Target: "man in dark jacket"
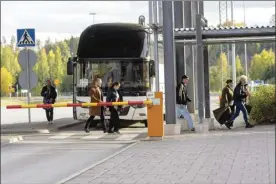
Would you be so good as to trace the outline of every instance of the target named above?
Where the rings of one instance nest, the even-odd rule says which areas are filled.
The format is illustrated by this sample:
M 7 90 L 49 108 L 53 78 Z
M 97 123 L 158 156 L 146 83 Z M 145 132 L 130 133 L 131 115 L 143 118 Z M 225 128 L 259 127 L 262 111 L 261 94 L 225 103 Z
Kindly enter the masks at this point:
M 183 117 L 187 120 L 189 128 L 191 131 L 195 131 L 194 127 L 193 126 L 193 121 L 187 109 L 187 103 L 192 101 L 190 99 L 188 96 L 187 91 L 187 86 L 189 79 L 189 77 L 185 75 L 182 76 L 182 81 L 181 83 L 177 85 L 176 92 L 176 96 L 177 112 L 177 116 L 179 117 Z
M 247 77 L 245 76 L 241 76 L 239 83 L 237 85 L 234 90 L 234 94 L 233 98 L 234 100 L 234 104 L 236 108 L 236 109 L 235 113 L 231 116 L 230 120 L 225 123 L 225 124 L 228 129 L 232 129 L 230 127 L 234 120 L 239 116 L 240 112 L 241 111 L 242 111 L 244 120 L 246 124 L 246 128 L 250 128 L 255 127 L 249 123 L 248 120 L 248 113 L 245 107 L 245 106 L 244 102 L 247 97 L 248 96 L 250 95 L 248 91 L 245 90 L 246 83 L 247 81 Z
M 52 81 L 48 79 L 46 82 L 47 82 L 47 85 L 42 88 L 41 95 L 43 98 L 43 103 L 46 104 L 54 104 L 56 100 L 57 95 L 56 90 L 52 85 L 51 82 Z M 52 124 L 53 118 L 53 108 L 45 108 L 46 114 L 47 119 L 49 124 Z

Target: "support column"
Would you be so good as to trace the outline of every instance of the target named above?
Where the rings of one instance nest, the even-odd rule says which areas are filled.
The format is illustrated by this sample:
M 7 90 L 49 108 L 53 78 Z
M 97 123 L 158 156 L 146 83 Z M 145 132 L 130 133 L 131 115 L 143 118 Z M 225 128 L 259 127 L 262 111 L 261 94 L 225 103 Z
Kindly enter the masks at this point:
M 186 76 L 187 74 L 190 78 L 188 85 L 188 94 L 192 102 L 188 104 L 188 109 L 190 113 L 195 113 L 195 86 L 194 67 L 194 62 L 192 49 L 192 45 L 187 45 L 185 46 L 184 47 L 184 53 L 185 51 L 184 58 L 185 59 L 184 61 L 186 64 Z M 191 5 L 191 1 L 184 1 L 184 27 L 187 28 L 191 28 L 192 26 L 192 18 Z
M 194 69 L 194 80 L 196 83 L 194 84 L 195 100 L 195 109 L 199 110 L 198 109 L 198 97 L 197 92 L 198 88 L 196 87 L 198 87 L 197 82 L 198 82 L 197 77 L 197 61 L 196 56 L 197 58 L 196 53 L 196 46 L 194 45 L 192 46 L 193 50 L 192 48 L 193 55 Z M 191 2 L 192 16 L 191 14 L 192 18 L 192 27 L 195 28 L 196 28 L 196 16 L 198 13 L 198 1 L 193 1 Z
M 197 89 L 198 95 L 198 121 L 199 123 L 203 123 L 204 121 L 204 81 L 204 72 L 203 49 L 202 32 L 201 28 L 202 28 L 201 24 L 202 26 L 201 20 L 202 22 L 201 16 L 199 13 L 196 17 L 196 41 L 197 53 L 196 51 L 197 57 L 196 56 L 197 64 L 197 85 L 198 91 Z
M 184 53 L 184 45 L 182 44 L 175 44 L 176 54 L 175 52 L 176 66 L 176 79 L 177 83 L 180 83 L 181 81 L 181 76 L 185 74 L 185 70 Z M 184 27 L 183 14 L 183 2 L 181 1 L 174 1 L 174 22 L 175 28 L 182 28 Z
M 205 101 L 205 118 L 211 118 L 211 114 L 210 99 L 210 91 L 209 74 L 209 66 L 208 49 L 208 45 L 203 45 L 203 53 L 204 71 L 204 83 Z M 199 14 L 202 14 L 200 15 L 204 16 L 204 1 L 200 1 L 199 4 Z M 206 26 L 207 28 L 208 24 L 206 21 Z
M 176 91 L 175 65 L 174 50 L 175 52 L 174 43 L 174 32 L 172 28 L 174 27 L 173 20 L 173 12 L 172 1 L 164 1 L 162 2 L 163 8 L 163 33 L 164 55 L 164 62 L 165 82 L 165 90 L 166 120 L 166 124 L 175 124 L 176 122 L 176 104 L 175 106 L 176 98 L 176 94 L 175 89 Z

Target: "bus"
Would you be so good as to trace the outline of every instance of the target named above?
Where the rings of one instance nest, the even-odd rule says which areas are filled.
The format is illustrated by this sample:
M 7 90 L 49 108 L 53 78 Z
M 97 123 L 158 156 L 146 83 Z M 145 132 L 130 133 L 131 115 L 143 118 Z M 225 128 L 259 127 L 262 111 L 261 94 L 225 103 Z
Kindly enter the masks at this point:
M 147 27 L 140 24 L 126 23 L 104 23 L 100 24 L 95 24 L 88 27 L 81 33 L 78 46 L 77 52 L 75 57 L 69 57 L 67 65 L 67 74 L 73 76 L 73 103 L 81 103 L 90 102 L 89 90 L 91 86 L 92 78 L 99 77 L 103 80 L 102 89 L 105 97 L 106 96 L 108 85 L 113 82 L 117 81 L 121 83 L 121 90 L 125 101 L 131 100 L 133 101 L 146 100 L 146 93 L 154 90 L 155 66 L 154 61 L 150 59 L 149 49 L 150 39 L 150 34 Z M 125 106 L 120 113 L 120 119 L 127 120 L 136 120 L 143 121 L 147 127 L 147 111 L 145 105 L 135 105 L 131 106 Z M 89 108 L 79 107 L 73 107 L 73 116 L 75 120 L 86 120 L 89 116 Z M 105 113 L 107 120 L 109 118 L 108 110 Z

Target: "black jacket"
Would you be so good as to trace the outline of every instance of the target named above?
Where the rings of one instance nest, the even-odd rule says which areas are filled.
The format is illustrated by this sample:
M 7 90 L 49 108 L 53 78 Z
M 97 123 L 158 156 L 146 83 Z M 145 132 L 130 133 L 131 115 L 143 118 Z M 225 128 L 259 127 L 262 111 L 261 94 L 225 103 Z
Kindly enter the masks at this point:
M 177 85 L 176 92 L 176 104 L 188 105 L 186 104 L 189 102 L 191 102 L 190 98 L 188 97 L 187 90 L 187 86 L 183 83 L 181 83 Z
M 242 83 L 238 83 L 235 88 L 234 91 L 234 95 L 233 97 L 234 101 L 240 102 L 244 101 L 247 96 L 245 92 L 244 86 L 242 85 L 240 84 Z
M 116 102 L 117 98 L 116 100 L 116 90 L 112 88 L 111 88 L 107 91 L 107 95 L 106 100 L 108 102 Z M 121 93 L 120 90 L 117 91 L 119 95 L 119 101 L 123 101 L 123 98 Z
M 49 88 L 46 86 L 45 86 L 42 88 L 41 95 L 43 98 L 44 103 L 48 100 L 53 99 L 52 103 L 56 103 L 55 102 L 57 95 L 55 88 L 52 86 L 49 87 Z

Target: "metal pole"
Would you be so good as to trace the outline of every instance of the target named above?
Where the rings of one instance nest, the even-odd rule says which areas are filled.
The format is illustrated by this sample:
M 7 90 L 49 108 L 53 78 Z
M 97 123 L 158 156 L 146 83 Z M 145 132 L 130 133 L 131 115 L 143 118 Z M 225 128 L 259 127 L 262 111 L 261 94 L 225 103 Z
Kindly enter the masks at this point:
M 152 1 L 148 1 L 149 5 L 149 25 L 151 26 L 153 22 L 153 18 L 152 17 L 153 15 L 152 10 L 152 5 L 153 7 L 152 3 L 154 3 Z
M 191 6 L 192 12 L 191 10 L 192 16 L 192 27 L 196 27 L 196 17 L 198 13 L 198 1 L 191 1 Z M 194 76 L 194 82 L 197 83 L 198 81 L 197 77 L 198 75 L 197 76 L 198 71 L 197 69 L 196 50 L 196 46 L 193 46 L 192 49 L 193 54 L 194 70 L 193 68 Z M 194 90 L 196 95 L 195 96 L 195 107 L 198 111 L 198 91 L 197 93 L 198 89 L 197 86 L 199 85 L 194 85 Z
M 248 78 L 248 61 L 247 58 L 248 60 L 247 55 L 247 45 L 248 44 L 244 43 L 244 54 L 245 68 L 245 74 Z M 244 15 L 244 25 L 246 25 L 246 20 L 245 15 L 246 17 L 245 12 L 245 1 L 243 1 Z
M 159 21 L 158 21 L 160 26 L 164 25 L 162 24 L 163 20 L 162 11 L 162 1 L 158 1 L 158 17 Z
M 201 17 L 203 17 L 199 14 L 197 14 L 196 19 L 196 36 L 197 46 L 196 44 L 197 50 L 196 54 L 197 68 L 197 85 L 198 107 L 198 117 L 199 117 L 198 121 L 199 123 L 203 123 L 204 117 L 204 76 L 204 70 L 203 55 L 203 51 L 202 32 L 202 25 L 201 21 L 202 21 Z
M 176 68 L 176 78 L 177 83 L 180 83 L 181 81 L 181 76 L 185 74 L 185 70 L 184 55 L 184 45 L 176 45 L 175 47 L 176 51 L 175 49 Z M 183 17 L 183 2 L 181 1 L 174 1 L 174 20 L 175 28 L 183 28 L 184 24 Z
M 27 103 L 30 104 L 30 96 L 31 92 L 30 85 L 30 75 L 29 71 L 30 73 L 29 68 L 30 66 L 29 61 L 30 55 L 29 57 L 29 52 L 26 46 L 25 49 L 27 57 L 27 64 L 26 62 L 27 66 L 27 72 L 26 70 L 27 74 L 28 86 L 27 93 L 28 97 L 27 95 Z M 29 107 L 28 109 L 28 115 L 29 127 L 31 124 L 31 111 Z
M 175 124 L 176 122 L 176 107 L 175 103 L 176 95 L 175 91 L 176 89 L 175 66 L 174 49 L 174 32 L 172 28 L 174 27 L 173 22 L 173 12 L 172 1 L 162 1 L 163 13 L 163 32 L 164 54 L 164 60 L 165 82 L 165 94 L 166 120 L 166 124 Z
M 159 66 L 158 45 L 158 23 L 157 19 L 158 21 L 157 6 L 157 1 L 153 1 L 153 15 L 155 27 L 153 30 L 154 36 L 154 52 L 155 68 L 156 72 L 155 81 L 155 90 L 158 91 L 159 91 Z
M 188 85 L 188 94 L 190 98 L 193 101 L 190 103 L 188 103 L 188 109 L 190 113 L 195 113 L 195 83 L 196 81 L 194 75 L 194 66 L 195 66 L 194 62 L 193 49 L 192 45 L 187 45 L 185 46 L 184 47 L 185 52 L 184 54 L 184 58 L 186 66 L 186 73 L 190 78 Z M 187 28 L 191 28 L 192 26 L 192 18 L 191 1 L 184 1 L 184 27 Z
M 235 44 L 232 44 L 232 75 L 233 85 L 236 86 L 236 64 L 235 49 Z M 233 5 L 233 1 L 231 1 L 231 14 L 232 26 L 234 26 L 234 16 Z

